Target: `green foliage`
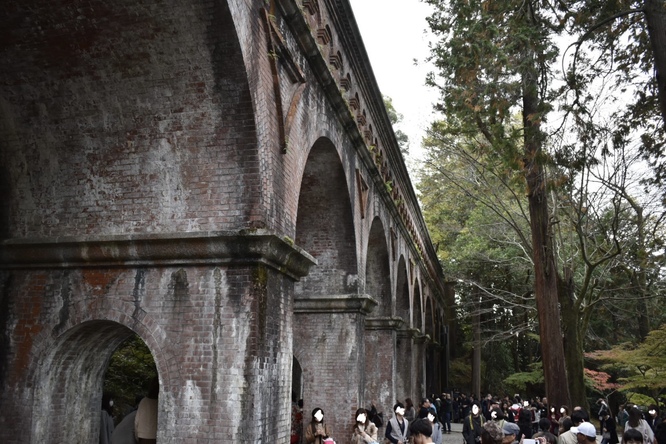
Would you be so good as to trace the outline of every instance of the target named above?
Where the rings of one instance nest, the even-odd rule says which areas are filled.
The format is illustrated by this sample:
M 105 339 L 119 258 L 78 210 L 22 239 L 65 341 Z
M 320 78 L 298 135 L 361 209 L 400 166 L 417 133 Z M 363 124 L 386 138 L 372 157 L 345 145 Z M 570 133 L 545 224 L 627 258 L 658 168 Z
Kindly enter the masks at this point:
M 135 398 L 139 395 L 145 395 L 150 381 L 157 376 L 157 371 L 153 357 L 146 345 L 137 335 L 133 335 L 121 344 L 112 355 L 105 376 L 104 391 L 112 394 L 115 404 L 115 413 L 119 415 L 125 414 L 129 408 L 135 406 Z
M 392 102 L 391 98 L 387 96 L 383 96 L 384 104 L 392 126 L 394 127 L 394 133 L 399 146 L 401 151 L 403 155 L 407 155 L 409 152 L 409 137 L 401 130 L 396 128 L 396 124 L 398 126 L 403 119 L 403 115 L 397 112 Z
M 666 323 L 659 328 L 651 331 L 643 342 L 635 345 L 628 343 L 618 345 L 608 350 L 600 350 L 586 354 L 587 359 L 601 363 L 600 367 L 608 372 L 618 375 L 619 387 L 621 391 L 639 393 L 651 397 L 656 401 L 666 390 Z
M 532 370 L 527 372 L 521 372 L 515 373 L 506 378 L 504 381 L 505 386 L 509 389 L 509 392 L 528 394 L 535 393 L 543 393 L 543 385 L 544 383 L 543 370 L 540 363 L 536 363 L 531 366 Z

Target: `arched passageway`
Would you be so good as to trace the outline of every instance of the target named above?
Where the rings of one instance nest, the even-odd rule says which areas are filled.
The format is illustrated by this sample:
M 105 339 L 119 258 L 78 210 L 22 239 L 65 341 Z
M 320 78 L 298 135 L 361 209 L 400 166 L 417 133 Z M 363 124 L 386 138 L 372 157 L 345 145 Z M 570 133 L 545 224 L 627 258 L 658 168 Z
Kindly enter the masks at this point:
M 104 377 L 110 358 L 119 345 L 134 334 L 129 328 L 115 322 L 99 320 L 86 322 L 72 328 L 61 335 L 52 347 L 44 351 L 32 379 L 36 387 L 32 412 L 32 442 L 98 442 Z
M 309 412 L 315 407 L 323 407 L 328 423 L 339 427 L 337 436 L 341 436 L 349 423 L 349 404 L 359 402 L 361 390 L 361 376 L 359 370 L 350 374 L 345 369 L 358 369 L 363 346 L 362 324 L 360 311 L 351 308 L 358 296 L 356 244 L 351 200 L 346 176 L 337 151 L 330 140 L 322 138 L 315 143 L 310 152 L 304 171 L 300 189 L 297 220 L 296 244 L 317 259 L 318 264 L 311 268 L 309 275 L 295 285 L 294 354 L 302 366 L 304 411 Z
M 394 385 L 396 334 L 396 321 L 392 316 L 392 298 L 390 274 L 390 259 L 385 231 L 381 219 L 378 217 L 373 220 L 368 238 L 366 262 L 366 281 L 365 292 L 378 302 L 378 306 L 370 314 L 365 323 L 365 362 L 364 395 L 366 408 L 373 401 L 379 411 L 390 412 L 395 401 Z

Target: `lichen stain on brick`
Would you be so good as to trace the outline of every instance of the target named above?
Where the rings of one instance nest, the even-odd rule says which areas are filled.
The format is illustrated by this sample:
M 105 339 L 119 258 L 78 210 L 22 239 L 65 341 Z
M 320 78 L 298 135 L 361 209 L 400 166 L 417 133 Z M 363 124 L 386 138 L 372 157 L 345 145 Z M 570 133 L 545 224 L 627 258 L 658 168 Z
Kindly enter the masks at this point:
M 65 329 L 70 317 L 71 299 L 72 301 L 71 275 L 71 271 L 65 271 L 62 275 L 59 288 L 54 288 L 53 294 L 51 296 L 56 300 L 60 299 L 61 305 L 58 311 L 58 324 L 53 329 L 53 334 L 58 335 Z
M 15 358 L 13 366 L 9 371 L 8 381 L 11 386 L 22 378 L 29 367 L 34 338 L 42 331 L 43 327 L 39 320 L 43 309 L 46 274 L 34 274 L 29 286 L 23 290 L 24 300 L 24 307 L 20 308 L 18 314 L 19 318 L 13 333 L 15 340 Z
M 214 307 L 213 332 L 212 349 L 213 353 L 211 391 L 211 398 L 213 401 L 217 401 L 218 382 L 218 370 L 219 360 L 218 341 L 220 341 L 220 335 L 223 329 L 221 317 L 222 299 L 225 292 L 223 285 L 226 285 L 226 281 L 225 277 L 220 269 L 216 267 L 213 272 L 215 298 L 214 296 Z M 211 403 L 209 408 L 213 408 L 213 403 Z
M 141 305 L 143 297 L 145 294 L 145 273 L 146 273 L 144 269 L 137 269 L 135 275 L 134 284 L 132 292 L 132 295 L 135 308 L 132 317 L 136 319 L 141 310 Z
M 189 299 L 189 285 L 187 277 L 187 272 L 181 268 L 171 274 L 171 280 L 168 286 L 169 293 L 173 295 L 174 302 L 179 303 L 183 303 Z
M 263 347 L 267 344 L 263 343 L 266 339 L 267 305 L 267 292 L 268 272 L 266 266 L 260 265 L 253 271 L 253 294 L 255 298 L 257 306 L 257 317 L 256 319 L 258 331 L 258 340 L 262 342 L 258 346 Z

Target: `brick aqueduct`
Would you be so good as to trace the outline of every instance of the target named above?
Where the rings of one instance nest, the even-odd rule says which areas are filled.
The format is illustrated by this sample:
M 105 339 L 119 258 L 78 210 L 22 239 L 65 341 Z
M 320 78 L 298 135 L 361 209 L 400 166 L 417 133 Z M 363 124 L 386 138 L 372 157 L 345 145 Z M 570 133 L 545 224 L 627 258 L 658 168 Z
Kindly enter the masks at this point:
M 123 340 L 135 333 L 150 347 L 161 379 L 158 443 L 249 442 L 289 442 L 291 393 L 304 398 L 306 421 L 314 406 L 321 406 L 339 444 L 348 442 L 355 409 L 373 401 L 388 415 L 395 400 L 442 389 L 446 363 L 446 313 L 450 297 L 366 54 L 348 0 L 6 0 L 0 20 L 0 443 L 97 443 L 103 377 L 111 354 Z

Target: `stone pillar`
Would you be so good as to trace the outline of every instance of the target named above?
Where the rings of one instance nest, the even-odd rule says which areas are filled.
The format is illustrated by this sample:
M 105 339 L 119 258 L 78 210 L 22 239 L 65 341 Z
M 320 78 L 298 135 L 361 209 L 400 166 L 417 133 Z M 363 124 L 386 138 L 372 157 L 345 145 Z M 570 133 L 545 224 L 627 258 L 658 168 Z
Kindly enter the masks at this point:
M 157 439 L 159 443 L 208 442 L 213 439 L 223 442 L 287 442 L 289 438 L 292 353 L 293 284 L 314 262 L 312 258 L 274 234 L 256 232 L 252 234 L 209 233 L 95 238 L 61 238 L 40 242 L 5 241 L 0 249 L 0 296 L 5 308 L 1 334 L 9 340 L 7 349 L 0 357 L 3 390 L 0 394 L 0 443 L 27 443 L 97 442 L 103 377 L 109 357 L 119 343 L 135 331 L 151 350 L 159 373 L 160 389 Z
M 393 405 L 399 396 L 396 392 L 395 387 L 398 356 L 396 342 L 396 332 L 403 323 L 402 318 L 390 317 L 375 317 L 365 319 L 365 374 L 364 407 L 368 408 L 373 401 L 379 412 L 384 412 L 386 418 L 390 417 Z
M 317 296 L 309 298 L 299 297 L 294 300 L 294 355 L 301 365 L 303 380 L 304 426 L 310 422 L 312 409 L 319 407 L 325 412 L 324 420 L 331 430 L 332 435 L 339 443 L 347 440 L 355 411 L 363 402 L 363 373 L 365 361 L 364 345 L 365 341 L 364 318 L 378 302 L 368 296 L 350 294 L 346 295 Z
M 418 329 L 402 329 L 397 332 L 396 361 L 396 399 L 403 401 L 408 397 L 412 398 L 415 402 L 418 402 L 417 398 L 419 393 L 417 389 L 416 384 L 414 357 L 414 336 L 418 333 Z

